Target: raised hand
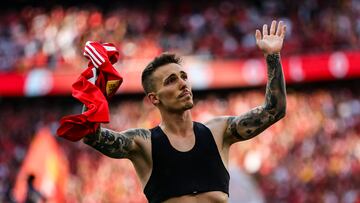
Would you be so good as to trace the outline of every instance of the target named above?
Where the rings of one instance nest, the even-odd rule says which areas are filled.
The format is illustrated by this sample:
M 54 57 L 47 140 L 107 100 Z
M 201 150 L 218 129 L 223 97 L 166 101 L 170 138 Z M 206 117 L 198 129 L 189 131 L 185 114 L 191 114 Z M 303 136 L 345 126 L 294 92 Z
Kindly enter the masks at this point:
M 256 43 L 260 50 L 262 50 L 265 55 L 273 54 L 275 53 L 279 53 L 282 48 L 285 35 L 286 31 L 286 27 L 282 21 L 280 21 L 276 28 L 277 21 L 273 20 L 271 24 L 270 31 L 269 33 L 268 29 L 267 24 L 263 24 L 263 30 L 262 34 L 257 28 L 255 35 L 256 41 Z

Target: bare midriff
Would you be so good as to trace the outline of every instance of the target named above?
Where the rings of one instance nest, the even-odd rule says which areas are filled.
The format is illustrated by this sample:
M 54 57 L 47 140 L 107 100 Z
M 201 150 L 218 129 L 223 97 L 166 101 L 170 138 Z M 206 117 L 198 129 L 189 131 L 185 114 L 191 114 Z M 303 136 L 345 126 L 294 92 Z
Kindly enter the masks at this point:
M 210 191 L 212 192 L 208 192 L 197 194 L 186 195 L 178 197 L 171 198 L 165 201 L 164 203 L 227 203 L 228 201 L 228 196 L 226 193 L 219 191 Z

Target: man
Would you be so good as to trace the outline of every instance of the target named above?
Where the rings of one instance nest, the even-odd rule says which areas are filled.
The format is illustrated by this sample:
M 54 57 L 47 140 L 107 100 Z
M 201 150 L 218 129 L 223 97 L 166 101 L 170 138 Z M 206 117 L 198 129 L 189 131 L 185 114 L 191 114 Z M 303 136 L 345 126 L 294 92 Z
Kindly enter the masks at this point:
M 229 148 L 234 143 L 252 138 L 260 133 L 271 125 L 285 116 L 286 104 L 286 95 L 285 86 L 280 59 L 280 51 L 282 47 L 286 28 L 282 22 L 273 21 L 269 31 L 267 25 L 262 26 L 264 31 L 256 30 L 255 36 L 257 45 L 264 54 L 268 69 L 268 79 L 264 104 L 240 116 L 225 116 L 215 118 L 203 124 L 192 121 L 190 110 L 193 106 L 193 97 L 187 74 L 183 69 L 180 63 L 180 59 L 171 54 L 163 54 L 152 61 L 145 69 L 142 74 L 142 85 L 149 100 L 159 109 L 161 116 L 161 123 L 153 129 L 131 129 L 121 132 L 116 132 L 103 128 L 99 128 L 96 134 L 86 136 L 83 141 L 109 157 L 118 158 L 127 158 L 131 160 L 144 188 L 144 192 L 150 202 L 167 202 L 171 203 L 182 202 L 228 202 L 229 175 L 227 171 Z
M 27 179 L 27 192 L 26 196 L 25 203 L 31 203 L 46 202 L 46 200 L 45 196 L 40 193 L 35 187 L 34 184 L 35 176 L 32 174 L 30 174 Z

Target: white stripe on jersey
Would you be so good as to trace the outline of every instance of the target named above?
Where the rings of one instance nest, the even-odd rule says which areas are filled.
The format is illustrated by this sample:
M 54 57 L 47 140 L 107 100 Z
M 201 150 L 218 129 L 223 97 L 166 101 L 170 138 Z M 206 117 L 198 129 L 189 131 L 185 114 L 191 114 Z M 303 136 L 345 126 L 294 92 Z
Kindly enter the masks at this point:
M 99 65 L 100 67 L 101 63 L 96 57 L 97 56 L 94 56 L 90 49 L 89 50 L 88 46 L 85 46 L 85 49 L 86 53 L 90 55 L 90 59 L 91 57 L 94 61 L 93 62 L 95 61 L 97 64 L 98 67 Z
M 88 52 L 84 52 L 84 55 L 88 57 L 88 59 L 89 57 L 95 67 L 98 68 L 98 66 L 93 60 L 87 53 Z
M 94 54 L 99 58 L 102 63 L 106 62 L 105 61 L 105 60 L 98 52 L 90 43 L 91 42 L 87 42 L 86 45 L 88 47 L 94 52 L 92 53 L 96 53 Z

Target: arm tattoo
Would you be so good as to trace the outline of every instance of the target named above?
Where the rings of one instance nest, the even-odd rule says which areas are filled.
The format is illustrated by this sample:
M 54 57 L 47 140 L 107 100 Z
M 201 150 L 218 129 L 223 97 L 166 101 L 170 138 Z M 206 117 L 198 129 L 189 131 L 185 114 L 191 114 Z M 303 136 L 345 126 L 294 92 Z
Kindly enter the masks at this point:
M 243 115 L 235 117 L 229 117 L 227 121 L 228 125 L 226 132 L 228 135 L 233 136 L 239 140 L 246 140 L 251 138 L 257 135 L 263 131 L 271 125 L 285 116 L 286 106 L 286 95 L 285 84 L 279 54 L 271 54 L 266 57 L 268 76 L 268 80 L 266 88 L 265 100 L 265 104 L 261 106 L 255 108 L 251 110 Z
M 148 139 L 151 135 L 151 131 L 144 129 L 131 129 L 120 133 L 104 128 L 100 127 L 96 133 L 88 136 L 84 137 L 83 141 L 94 148 L 106 155 L 113 158 L 129 158 L 130 155 L 135 145 L 134 139 L 137 138 Z
M 270 54 L 272 55 L 268 55 L 266 59 L 268 72 L 268 80 L 266 89 L 266 93 L 265 98 L 266 96 L 265 108 L 270 111 L 274 114 L 284 114 L 286 109 L 286 90 L 284 78 L 279 54 Z

